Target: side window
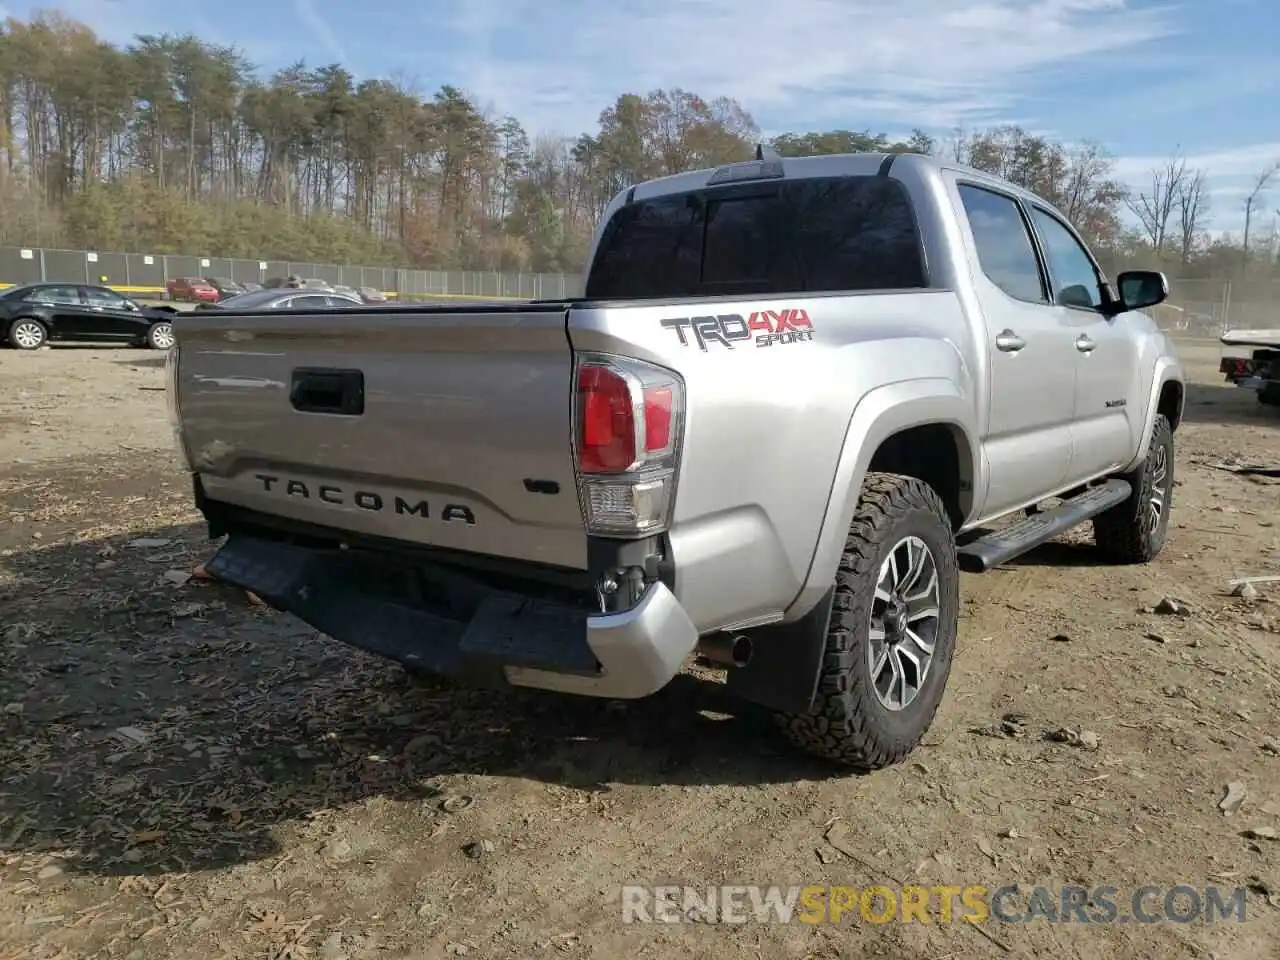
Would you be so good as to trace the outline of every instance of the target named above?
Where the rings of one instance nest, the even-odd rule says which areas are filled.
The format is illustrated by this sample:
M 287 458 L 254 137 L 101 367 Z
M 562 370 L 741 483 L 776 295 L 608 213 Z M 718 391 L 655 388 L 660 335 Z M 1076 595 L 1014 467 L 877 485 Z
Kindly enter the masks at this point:
M 1054 300 L 1058 305 L 1095 309 L 1103 304 L 1098 275 L 1090 258 L 1080 243 L 1058 218 L 1032 205 L 1031 216 L 1044 248 L 1054 289 Z
M 1011 198 L 989 190 L 961 184 L 959 191 L 974 238 L 981 267 L 986 276 L 1009 296 L 1019 300 L 1042 303 L 1047 302 L 1035 250 L 1016 202 Z
M 125 298 L 113 291 L 101 288 L 87 287 L 83 289 L 85 296 L 85 302 L 92 306 L 99 306 L 112 309 L 122 310 L 127 308 Z
M 314 295 L 294 297 L 288 306 L 293 309 L 323 309 L 328 307 L 328 302 L 326 296 Z
M 76 305 L 81 304 L 79 289 L 73 286 L 36 288 L 24 298 L 29 302 Z

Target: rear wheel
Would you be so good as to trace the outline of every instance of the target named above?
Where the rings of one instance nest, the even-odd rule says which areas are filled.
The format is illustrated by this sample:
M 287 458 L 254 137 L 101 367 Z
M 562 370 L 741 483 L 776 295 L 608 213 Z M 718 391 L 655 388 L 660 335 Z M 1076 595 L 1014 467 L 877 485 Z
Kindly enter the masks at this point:
M 1280 383 L 1267 383 L 1258 391 L 1257 396 L 1259 403 L 1270 406 L 1280 406 Z
M 833 607 L 815 701 L 808 712 L 778 717 L 789 739 L 811 753 L 860 770 L 876 769 L 901 761 L 914 749 L 930 726 L 943 696 L 954 652 L 959 613 L 959 579 L 953 532 L 945 507 L 933 489 L 918 479 L 894 474 L 868 474 L 836 577 Z
M 8 337 L 9 341 L 15 348 L 23 350 L 34 350 L 44 345 L 47 339 L 47 331 L 41 322 L 33 318 L 23 318 L 15 319 L 9 328 Z
M 1107 558 L 1117 563 L 1145 563 L 1154 559 L 1160 552 L 1166 540 L 1171 508 L 1174 474 L 1174 439 L 1171 424 L 1164 415 L 1158 414 L 1155 419 L 1146 459 L 1123 478 L 1130 483 L 1133 492 L 1127 500 L 1094 518 L 1093 523 L 1095 543 Z
M 160 350 L 167 350 L 173 345 L 174 341 L 171 324 L 167 321 L 162 321 L 152 325 L 147 334 L 147 345 L 153 349 Z

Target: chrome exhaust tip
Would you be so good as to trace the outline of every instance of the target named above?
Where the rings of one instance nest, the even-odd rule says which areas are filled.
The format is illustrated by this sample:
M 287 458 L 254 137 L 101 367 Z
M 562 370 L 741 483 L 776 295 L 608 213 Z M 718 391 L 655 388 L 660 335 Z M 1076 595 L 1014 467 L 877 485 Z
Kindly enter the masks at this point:
M 753 644 L 749 637 L 739 634 L 718 633 L 700 640 L 697 651 L 700 656 L 714 665 L 728 667 L 745 667 L 751 660 L 753 653 Z

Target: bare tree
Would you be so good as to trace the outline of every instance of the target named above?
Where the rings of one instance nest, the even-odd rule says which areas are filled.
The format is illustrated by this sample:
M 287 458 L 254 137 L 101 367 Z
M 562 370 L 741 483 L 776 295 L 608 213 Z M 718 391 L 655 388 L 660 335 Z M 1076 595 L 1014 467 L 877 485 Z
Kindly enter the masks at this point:
M 1176 198 L 1178 210 L 1178 227 L 1180 243 L 1180 256 L 1183 266 L 1189 263 L 1197 238 L 1204 229 L 1209 209 L 1209 195 L 1206 173 L 1202 170 L 1194 170 L 1181 184 Z
M 1254 181 L 1251 191 L 1247 196 L 1245 206 L 1245 220 L 1242 246 L 1244 266 L 1247 270 L 1251 228 L 1253 212 L 1259 201 L 1273 179 L 1280 171 L 1280 159 L 1271 163 L 1258 174 Z
M 971 138 L 962 127 L 954 127 L 951 134 L 942 143 L 938 154 L 948 160 L 958 163 L 968 163 L 970 154 Z
M 1127 197 L 1125 203 L 1139 220 L 1144 231 L 1157 255 L 1162 254 L 1168 240 L 1170 223 L 1188 174 L 1185 157 L 1178 150 L 1160 167 L 1151 171 L 1151 189 Z

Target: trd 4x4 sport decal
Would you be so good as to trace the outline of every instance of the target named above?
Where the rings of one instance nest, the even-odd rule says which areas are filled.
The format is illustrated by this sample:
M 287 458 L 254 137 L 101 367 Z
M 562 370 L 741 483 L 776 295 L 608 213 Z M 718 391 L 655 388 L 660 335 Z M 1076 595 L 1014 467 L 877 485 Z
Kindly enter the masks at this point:
M 708 343 L 716 343 L 730 349 L 737 343 L 753 340 L 756 347 L 763 347 L 812 341 L 813 327 L 806 310 L 794 308 L 784 309 L 753 312 L 746 318 L 739 314 L 726 314 L 663 319 L 659 322 L 664 327 L 675 331 L 682 345 L 689 346 L 691 333 L 693 340 L 702 351 L 708 351 Z

